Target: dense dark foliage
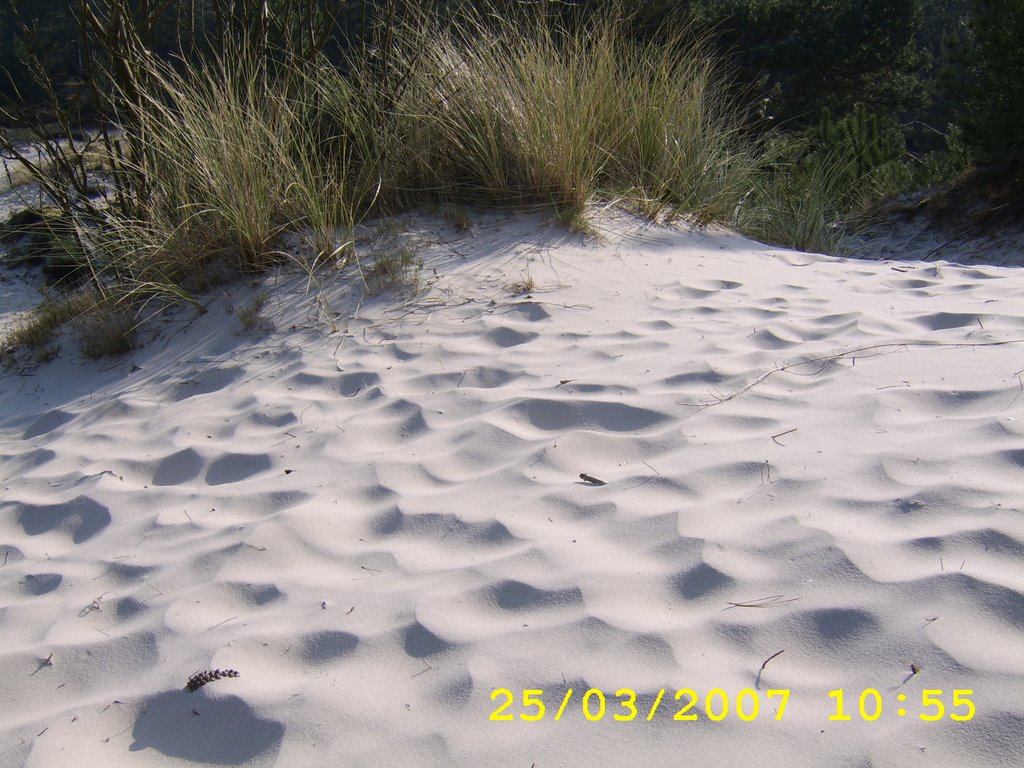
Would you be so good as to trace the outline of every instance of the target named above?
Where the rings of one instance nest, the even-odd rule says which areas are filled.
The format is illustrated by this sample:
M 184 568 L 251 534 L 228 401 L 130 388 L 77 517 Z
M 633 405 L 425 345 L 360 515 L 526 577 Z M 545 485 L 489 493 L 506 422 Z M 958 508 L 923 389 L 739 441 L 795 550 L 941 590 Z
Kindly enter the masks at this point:
M 923 102 L 923 89 L 918 74 L 927 59 L 915 40 L 922 19 L 922 0 L 707 0 L 698 11 L 704 23 L 719 30 L 720 46 L 732 52 L 740 79 L 763 97 L 765 114 L 786 126 L 814 125 L 823 107 L 843 116 L 862 104 L 874 113 L 901 113 Z
M 31 69 L 33 55 L 56 79 L 63 79 L 78 72 L 78 48 L 77 21 L 69 3 L 53 2 L 49 0 L 3 0 L 0 4 L 0 95 L 30 102 L 43 98 L 44 93 Z
M 613 5 L 630 18 L 637 37 L 650 36 L 668 20 L 689 24 L 694 36 L 708 36 L 732 67 L 737 90 L 751 106 L 752 126 L 821 133 L 823 108 L 837 122 L 866 111 L 887 135 L 898 132 L 911 152 L 942 150 L 951 131 L 958 126 L 978 162 L 1021 163 L 1024 99 L 1024 6 L 1019 0 L 619 0 Z M 504 19 L 534 16 L 568 26 L 613 6 L 606 0 L 352 0 L 204 0 L 138 0 L 130 4 L 137 17 L 150 19 L 141 43 L 161 57 L 196 61 L 228 35 L 241 31 L 264 46 L 269 56 L 278 48 L 309 55 L 322 50 L 338 62 L 342 51 L 358 46 L 365 56 L 387 66 L 389 31 L 398 19 L 413 13 L 456 17 L 459 10 L 472 5 Z M 89 76 L 90 51 L 83 52 L 77 20 L 89 10 L 117 36 L 131 24 L 110 25 L 113 0 L 0 0 L 0 96 L 23 102 L 40 101 L 45 96 L 32 77 L 29 51 L 62 84 Z M 96 47 L 95 33 L 85 45 Z M 119 38 L 105 41 L 116 48 Z
M 1024 54 L 1024 4 L 1017 0 L 972 0 L 970 13 L 958 36 L 951 41 L 952 55 L 945 82 L 959 108 L 958 119 L 965 141 L 979 160 L 988 165 L 995 165 L 1019 181 L 1024 177 Z

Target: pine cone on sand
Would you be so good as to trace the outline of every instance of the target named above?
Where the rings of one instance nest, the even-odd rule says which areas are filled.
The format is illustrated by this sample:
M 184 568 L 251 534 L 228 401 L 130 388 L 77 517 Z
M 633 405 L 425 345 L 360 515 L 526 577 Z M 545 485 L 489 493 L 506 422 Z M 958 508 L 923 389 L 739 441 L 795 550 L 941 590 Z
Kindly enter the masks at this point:
M 236 670 L 224 670 L 214 669 L 195 673 L 189 678 L 185 687 L 189 692 L 193 692 L 210 682 L 224 678 L 236 678 L 240 676 Z

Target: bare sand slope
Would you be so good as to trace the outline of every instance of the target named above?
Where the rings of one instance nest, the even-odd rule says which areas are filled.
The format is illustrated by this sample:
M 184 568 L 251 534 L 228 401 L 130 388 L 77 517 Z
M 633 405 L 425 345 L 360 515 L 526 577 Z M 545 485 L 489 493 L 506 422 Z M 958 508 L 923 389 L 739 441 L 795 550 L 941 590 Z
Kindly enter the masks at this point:
M 220 299 L 203 318 L 171 321 L 163 336 L 122 362 L 86 363 L 67 355 L 27 376 L 0 377 L 0 765 L 511 766 L 656 765 L 780 766 L 1013 766 L 1024 756 L 1024 278 L 1019 270 L 914 263 L 850 261 L 773 249 L 725 233 L 643 228 L 624 216 L 602 216 L 600 238 L 575 237 L 535 218 L 488 219 L 461 236 L 425 219 L 412 221 L 423 263 L 419 294 L 366 297 L 322 276 L 315 286 L 286 271 L 268 280 L 270 333 L 242 335 Z M 189 693 L 185 680 L 205 668 L 240 672 Z M 534 288 L 519 296 L 507 286 L 530 277 Z

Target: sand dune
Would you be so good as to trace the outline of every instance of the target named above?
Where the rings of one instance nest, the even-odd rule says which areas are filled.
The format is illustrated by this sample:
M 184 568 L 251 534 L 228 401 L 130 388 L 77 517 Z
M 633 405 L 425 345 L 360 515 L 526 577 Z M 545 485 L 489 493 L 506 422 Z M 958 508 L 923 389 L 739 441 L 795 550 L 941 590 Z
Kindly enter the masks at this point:
M 282 270 L 266 280 L 273 332 L 242 334 L 223 297 L 201 318 L 178 312 L 146 347 L 120 362 L 86 363 L 68 353 L 31 374 L 0 377 L 0 655 L 0 765 L 545 766 L 678 764 L 786 766 L 1013 766 L 1024 756 L 1024 278 L 1020 270 L 939 263 L 853 261 L 770 248 L 725 232 L 646 227 L 621 214 L 599 216 L 599 237 L 574 236 L 536 217 L 485 218 L 466 234 L 424 217 L 405 222 L 422 264 L 419 290 L 364 296 L 354 281 Z M 190 674 L 210 668 L 240 673 L 186 692 Z M 832 720 L 840 689 L 847 721 Z M 528 294 L 509 289 L 531 278 Z

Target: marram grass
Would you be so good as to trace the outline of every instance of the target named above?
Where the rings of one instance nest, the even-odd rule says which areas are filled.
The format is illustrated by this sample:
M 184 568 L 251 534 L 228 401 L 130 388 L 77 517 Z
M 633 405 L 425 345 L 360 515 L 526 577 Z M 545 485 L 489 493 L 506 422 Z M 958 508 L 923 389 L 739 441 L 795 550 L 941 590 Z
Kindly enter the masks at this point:
M 415 205 L 434 195 L 476 203 L 549 205 L 559 210 L 581 211 L 594 198 L 604 198 L 700 213 L 706 219 L 724 219 L 744 191 L 753 168 L 753 155 L 744 147 L 738 112 L 728 107 L 723 80 L 699 43 L 684 44 L 682 36 L 657 45 L 631 40 L 622 21 L 604 14 L 577 31 L 554 30 L 542 23 L 485 22 L 472 16 L 452 28 L 404 27 L 396 37 L 397 52 L 392 61 L 402 87 L 396 96 L 386 137 L 395 143 L 383 154 L 393 189 L 405 193 Z
M 361 218 L 440 204 L 547 207 L 561 220 L 583 228 L 589 202 L 614 201 L 654 217 L 686 215 L 699 222 L 720 221 L 735 224 L 749 234 L 783 244 L 812 247 L 828 242 L 835 216 L 830 179 L 788 175 L 777 162 L 762 169 L 760 144 L 745 133 L 741 114 L 727 95 L 726 81 L 705 48 L 682 32 L 653 43 L 636 41 L 614 14 L 600 14 L 576 30 L 552 28 L 546 20 L 511 21 L 469 12 L 449 27 L 419 19 L 397 23 L 386 56 L 358 49 L 343 66 L 279 54 L 273 67 L 259 57 L 259 47 L 240 41 L 198 66 L 173 67 L 140 50 L 132 63 L 140 89 L 118 100 L 125 153 L 119 160 L 130 205 L 113 207 L 78 233 L 92 281 L 120 310 L 187 301 L 202 309 L 196 295 L 218 281 L 259 270 L 286 256 L 281 236 L 298 234 L 314 247 L 307 270 L 354 257 L 352 228 Z M 794 196 L 793 178 L 804 185 Z

